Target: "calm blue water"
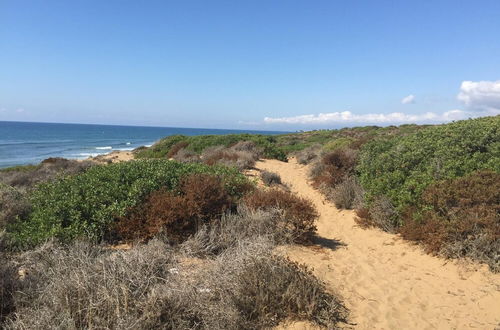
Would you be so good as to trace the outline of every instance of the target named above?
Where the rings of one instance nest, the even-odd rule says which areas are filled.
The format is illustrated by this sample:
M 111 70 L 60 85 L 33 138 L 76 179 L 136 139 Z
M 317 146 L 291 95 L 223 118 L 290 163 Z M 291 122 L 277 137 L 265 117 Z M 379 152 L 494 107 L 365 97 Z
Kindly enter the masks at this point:
M 131 150 L 140 146 L 149 146 L 162 137 L 176 134 L 191 135 L 218 134 L 245 133 L 276 134 L 283 132 L 231 130 L 180 128 L 154 127 L 124 126 L 44 123 L 10 122 L 0 122 L 0 168 L 17 165 L 34 164 L 50 157 L 59 157 L 79 159 L 84 159 L 90 156 L 95 156 L 118 150 Z

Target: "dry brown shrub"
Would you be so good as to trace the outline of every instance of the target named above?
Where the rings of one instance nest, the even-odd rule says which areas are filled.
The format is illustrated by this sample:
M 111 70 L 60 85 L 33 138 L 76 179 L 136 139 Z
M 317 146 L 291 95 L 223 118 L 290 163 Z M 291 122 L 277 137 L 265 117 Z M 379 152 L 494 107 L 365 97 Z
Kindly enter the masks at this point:
M 260 148 L 252 141 L 240 141 L 238 142 L 229 148 L 235 151 L 246 152 L 252 154 L 253 158 L 256 160 L 259 158 L 262 152 L 261 148 Z
M 363 189 L 354 176 L 348 176 L 333 188 L 323 187 L 325 186 L 319 188 L 324 191 L 328 199 L 334 202 L 335 206 L 340 209 L 351 209 L 360 207 L 363 203 Z
M 94 163 L 89 161 L 84 161 L 70 160 L 62 158 L 48 158 L 40 163 L 39 165 L 30 167 L 24 166 L 14 168 L 0 171 L 0 182 L 20 189 L 32 189 L 36 184 L 48 181 L 53 180 L 62 175 L 74 175 L 85 171 L 90 167 L 94 165 Z
M 181 191 L 186 200 L 193 204 L 190 210 L 198 219 L 205 219 L 217 218 L 230 208 L 233 203 L 233 198 L 228 194 L 220 177 L 204 174 L 196 174 L 194 175 L 190 175 L 183 179 L 180 186 Z
M 383 196 L 379 196 L 371 203 L 369 208 L 370 218 L 374 225 L 388 232 L 395 232 L 399 226 L 398 221 L 398 216 L 397 212 L 391 202 L 387 197 Z
M 357 160 L 357 152 L 350 149 L 339 149 L 324 155 L 312 168 L 310 174 L 313 181 L 313 185 L 317 188 L 323 185 L 333 187 L 342 182 L 345 177 L 353 173 Z
M 166 244 L 157 239 L 135 246 L 128 251 L 114 251 L 80 242 L 68 247 L 47 244 L 34 251 L 26 253 L 19 257 L 19 262 L 27 271 L 26 277 L 14 295 L 15 312 L 2 326 L 8 329 L 47 329 L 52 328 L 83 329 L 263 329 L 275 326 L 285 319 L 310 320 L 321 326 L 333 328 L 346 319 L 347 311 L 338 299 L 326 291 L 324 284 L 315 278 L 309 270 L 286 259 L 272 255 L 272 246 L 264 239 L 255 236 L 251 242 L 246 241 L 216 257 L 197 262 L 195 267 L 186 267 L 182 261 L 181 256 Z
M 306 165 L 310 163 L 312 161 L 320 156 L 321 152 L 321 145 L 316 145 L 309 147 L 302 150 L 296 153 L 296 159 L 299 164 Z
M 10 224 L 14 223 L 17 217 L 22 217 L 28 214 L 31 209 L 31 205 L 27 197 L 27 193 L 16 188 L 0 184 L 0 231 L 4 228 Z
M 282 183 L 280 175 L 278 173 L 266 171 L 262 171 L 260 176 L 263 182 L 266 186 L 279 185 Z
M 356 216 L 355 221 L 360 227 L 365 228 L 374 227 L 375 225 L 373 221 L 371 220 L 370 216 L 369 209 L 365 207 L 362 207 L 355 210 Z
M 428 252 L 442 254 L 448 257 L 468 257 L 483 262 L 488 263 L 492 270 L 500 271 L 500 174 L 490 171 L 479 171 L 465 177 L 441 181 L 431 185 L 423 192 L 421 200 L 424 207 L 407 209 L 404 215 L 404 224 L 401 229 L 402 237 L 423 243 Z
M 204 223 L 210 223 L 221 216 L 225 211 L 230 209 L 234 204 L 233 198 L 227 192 L 221 179 L 215 176 L 204 174 L 196 174 L 185 177 L 180 184 L 179 192 L 159 191 L 152 193 L 144 203 L 131 210 L 127 216 L 119 219 L 114 229 L 118 238 L 128 240 L 140 240 L 149 239 L 163 231 L 173 243 L 180 243 L 195 233 L 198 228 Z
M 189 142 L 185 141 L 180 141 L 172 146 L 167 154 L 166 158 L 171 158 L 175 156 L 180 150 L 186 148 L 189 144 Z
M 255 165 L 255 161 L 259 158 L 253 153 L 248 151 L 237 151 L 230 148 L 226 148 L 222 146 L 215 147 L 206 148 L 203 152 L 201 156 L 203 162 L 209 165 L 213 165 L 218 164 L 229 166 L 234 166 L 241 170 L 251 168 Z
M 244 197 L 243 202 L 248 208 L 255 210 L 259 209 L 264 210 L 275 208 L 281 209 L 283 213 L 281 220 L 284 226 L 294 231 L 298 242 L 309 242 L 316 229 L 314 222 L 318 218 L 319 214 L 310 200 L 295 195 L 290 192 L 276 189 L 270 189 L 268 190 L 257 190 L 250 194 Z
M 209 226 L 205 225 L 197 231 L 195 235 L 182 244 L 182 250 L 187 252 L 191 255 L 198 256 L 210 256 L 219 254 L 224 251 L 232 248 L 236 248 L 241 242 L 250 241 L 258 237 L 263 237 L 274 245 L 287 244 L 293 243 L 297 238 L 297 233 L 288 226 L 283 226 L 282 218 L 282 210 L 275 208 L 270 208 L 265 210 L 251 210 L 244 205 L 239 205 L 237 212 L 229 213 L 224 214 L 219 221 L 215 221 Z
M 236 289 L 233 297 L 234 303 L 245 317 L 245 322 L 249 329 L 256 324 L 263 328 L 276 326 L 280 320 L 290 319 L 309 320 L 319 325 L 331 328 L 336 326 L 339 321 L 346 321 L 347 311 L 340 301 L 326 291 L 324 284 L 314 277 L 311 271 L 304 266 L 278 256 L 273 256 L 250 258 L 244 263 L 235 279 Z
M 0 318 L 0 328 L 5 318 L 15 311 L 14 294 L 19 286 L 19 277 L 18 272 L 13 262 L 9 260 L 7 255 L 0 251 Z
M 199 155 L 195 153 L 196 152 L 183 148 L 185 149 L 181 149 L 178 151 L 176 153 L 173 157 L 174 160 L 184 163 L 194 162 L 198 162 L 201 160 L 200 159 Z

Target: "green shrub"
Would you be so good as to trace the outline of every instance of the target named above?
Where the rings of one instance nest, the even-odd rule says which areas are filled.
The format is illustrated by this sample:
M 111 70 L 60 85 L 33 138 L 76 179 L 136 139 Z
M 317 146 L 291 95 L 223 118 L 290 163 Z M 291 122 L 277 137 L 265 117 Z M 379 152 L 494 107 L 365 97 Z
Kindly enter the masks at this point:
M 136 158 L 163 158 L 168 155 L 172 148 L 177 148 L 181 143 L 188 150 L 193 151 L 199 154 L 209 147 L 219 146 L 230 147 L 244 141 L 253 142 L 262 152 L 262 157 L 287 161 L 286 153 L 277 145 L 276 137 L 267 135 L 247 134 L 230 134 L 226 135 L 212 135 L 190 136 L 175 135 L 164 138 L 160 140 L 151 147 L 146 149 L 142 149 L 136 152 Z
M 340 138 L 334 139 L 326 143 L 323 147 L 324 150 L 329 152 L 348 147 L 350 143 L 354 141 L 354 139 L 347 137 L 342 137 Z
M 124 216 L 129 208 L 133 207 L 144 199 L 151 192 L 162 188 L 168 190 L 174 189 L 185 175 L 196 173 L 205 173 L 223 177 L 225 187 L 230 194 L 238 194 L 240 185 L 249 183 L 247 179 L 235 169 L 194 163 L 184 164 L 173 161 L 163 160 L 141 160 L 93 167 L 83 174 L 63 178 L 56 181 L 42 184 L 31 194 L 32 212 L 28 217 L 11 227 L 9 236 L 14 244 L 22 247 L 36 245 L 51 237 L 55 237 L 63 241 L 69 241 L 80 236 L 84 236 L 94 240 L 101 240 L 107 231 L 109 225 L 115 217 Z
M 405 207 L 417 203 L 421 194 L 429 184 L 437 180 L 460 177 L 477 170 L 484 169 L 490 169 L 500 173 L 500 116 L 455 122 L 450 124 L 429 127 L 409 135 L 377 140 L 363 146 L 359 164 L 357 170 L 369 204 L 379 196 L 386 196 L 399 214 Z

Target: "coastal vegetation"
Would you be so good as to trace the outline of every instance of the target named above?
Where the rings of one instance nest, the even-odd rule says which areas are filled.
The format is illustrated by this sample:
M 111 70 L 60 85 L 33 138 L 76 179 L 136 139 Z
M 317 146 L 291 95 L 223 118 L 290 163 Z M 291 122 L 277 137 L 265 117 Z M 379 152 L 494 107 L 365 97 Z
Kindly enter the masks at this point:
M 500 175 L 500 116 L 494 116 L 414 129 L 393 130 L 391 134 L 382 134 L 368 142 L 359 143 L 355 141 L 332 152 L 322 151 L 311 167 L 311 177 L 315 186 L 320 189 L 339 207 L 357 209 L 360 224 L 364 226 L 375 226 L 390 232 L 402 233 L 404 238 L 424 244 L 427 251 L 450 257 L 467 257 L 487 263 L 493 271 L 500 271 L 500 198 L 498 187 Z
M 271 158 L 283 161 L 295 156 L 298 163 L 308 165 L 311 184 L 338 208 L 356 210 L 358 224 L 400 234 L 404 239 L 421 244 L 427 252 L 450 258 L 468 258 L 488 264 L 492 271 L 500 271 L 500 115 L 433 126 L 366 127 L 294 133 L 271 136 L 242 134 L 218 136 L 173 136 L 162 139 L 151 147 L 134 150 L 135 159 L 128 162 L 108 164 L 49 159 L 40 164 L 0 170 L 0 259 L 0 323 L 6 329 L 42 329 L 55 325 L 62 328 L 236 328 L 249 329 L 274 327 L 286 319 L 307 320 L 318 325 L 332 328 L 347 320 L 348 314 L 340 299 L 326 289 L 310 270 L 275 253 L 275 247 L 286 244 L 315 245 L 318 213 L 311 201 L 293 194 L 281 181 L 279 173 L 261 171 L 255 180 L 246 175 L 259 159 Z
M 7 329 L 86 328 L 117 328 L 121 327 L 183 329 L 241 328 L 245 329 L 270 328 L 287 319 L 308 320 L 324 327 L 335 327 L 340 322 L 346 322 L 347 312 L 340 299 L 326 290 L 325 286 L 307 268 L 274 253 L 274 247 L 283 244 L 311 244 L 316 229 L 314 223 L 318 215 L 311 202 L 275 187 L 270 190 L 262 190 L 240 172 L 237 166 L 226 166 L 216 162 L 210 165 L 199 161 L 186 162 L 164 159 L 141 159 L 128 162 L 90 166 L 78 171 L 59 171 L 57 175 L 27 185 L 21 192 L 28 206 L 19 211 L 14 203 L 2 204 L 2 212 L 7 208 L 9 221 L 2 224 L 4 231 L 0 235 L 0 256 L 4 262 L 0 266 L 0 320 L 2 327 Z M 6 169 L 5 181 L 22 173 L 29 173 L 23 182 L 31 182 L 30 175 L 38 179 L 41 166 Z M 20 197 L 10 192 L 17 187 L 4 183 L 2 189 L 9 192 L 12 202 Z M 240 143 L 238 148 L 251 148 L 252 144 Z M 121 245 L 128 244 L 126 250 L 114 250 Z

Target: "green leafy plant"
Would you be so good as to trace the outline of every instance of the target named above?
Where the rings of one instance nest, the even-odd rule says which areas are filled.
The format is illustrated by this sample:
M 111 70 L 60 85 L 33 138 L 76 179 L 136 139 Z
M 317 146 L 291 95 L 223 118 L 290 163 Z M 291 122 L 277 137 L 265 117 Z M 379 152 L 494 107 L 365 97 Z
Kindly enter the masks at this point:
M 248 180 L 235 169 L 230 168 L 192 163 L 185 164 L 166 160 L 141 160 L 93 167 L 83 174 L 62 178 L 53 182 L 41 184 L 32 192 L 30 199 L 32 206 L 32 211 L 29 216 L 11 226 L 9 230 L 9 236 L 14 246 L 27 247 L 36 245 L 53 236 L 62 241 L 69 241 L 82 236 L 89 238 L 96 241 L 101 240 L 107 232 L 109 225 L 116 217 L 124 216 L 127 210 L 138 204 L 150 193 L 159 189 L 172 190 L 176 188 L 183 177 L 190 174 L 203 173 L 221 177 L 229 194 L 236 195 L 241 191 L 240 186 L 248 184 Z
M 357 171 L 369 204 L 379 196 L 386 196 L 399 214 L 405 207 L 418 203 L 419 197 L 428 185 L 438 180 L 460 177 L 477 170 L 484 169 L 490 169 L 500 173 L 500 116 L 455 122 L 450 124 L 429 127 L 412 134 L 373 141 L 363 146 Z

